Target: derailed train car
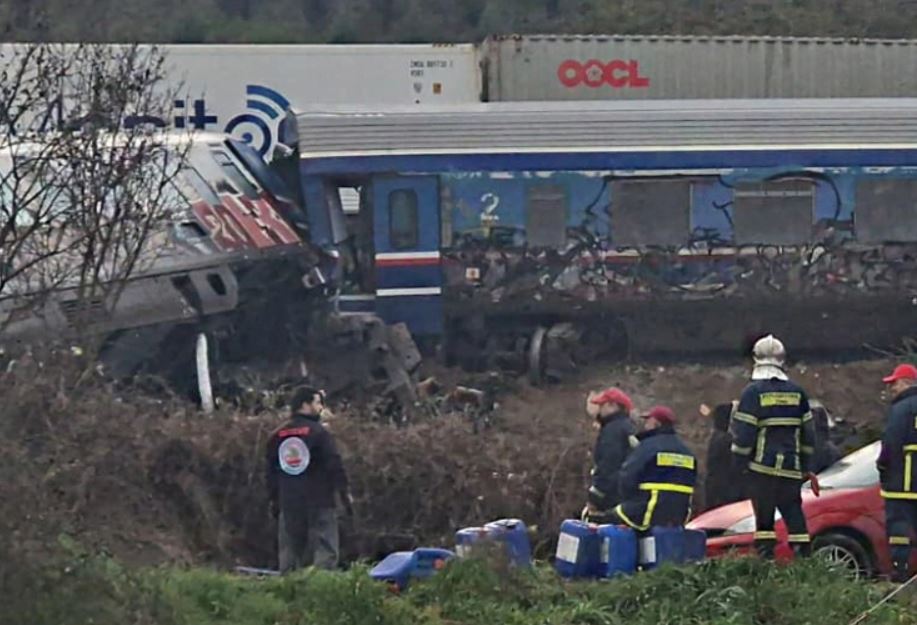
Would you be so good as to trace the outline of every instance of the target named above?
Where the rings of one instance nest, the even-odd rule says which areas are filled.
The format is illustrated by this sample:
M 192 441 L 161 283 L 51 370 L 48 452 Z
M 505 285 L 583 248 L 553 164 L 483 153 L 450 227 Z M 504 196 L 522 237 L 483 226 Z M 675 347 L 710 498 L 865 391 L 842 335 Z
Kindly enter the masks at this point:
M 768 330 L 782 334 L 796 350 L 890 345 L 913 331 L 917 270 L 917 99 L 724 100 L 483 104 L 430 108 L 344 109 L 302 112 L 283 123 L 283 142 L 297 145 L 303 197 L 318 242 L 341 255 L 349 287 L 339 298 L 340 308 L 373 310 L 389 321 L 406 321 L 414 333 L 440 341 L 448 354 L 478 365 L 481 359 L 525 365 L 536 378 L 562 370 L 610 346 L 639 351 L 693 352 L 739 348 L 747 338 Z M 359 210 L 342 214 L 340 196 L 360 192 Z
M 196 134 L 187 149 L 182 138 L 169 138 L 167 146 L 188 159 L 167 193 L 171 218 L 159 231 L 152 232 L 137 268 L 119 289 L 101 289 L 97 298 L 82 298 L 73 284 L 63 282 L 35 306 L 29 305 L 28 292 L 14 288 L 15 295 L 0 300 L 3 323 L 2 343 L 25 342 L 51 336 L 66 337 L 87 331 L 104 340 L 103 359 L 115 376 L 130 375 L 146 368 L 169 371 L 173 380 L 185 384 L 201 377 L 199 336 L 211 339 L 203 354 L 212 355 L 220 346 L 223 358 L 232 359 L 234 349 L 247 353 L 278 355 L 291 344 L 284 316 L 310 298 L 309 290 L 326 282 L 321 268 L 330 259 L 308 242 L 308 223 L 286 186 L 250 146 L 223 135 Z M 3 167 L 18 167 L 12 154 L 1 159 Z M 309 309 L 301 307 L 295 314 L 304 322 Z M 29 149 L 18 146 L 15 154 L 28 157 Z

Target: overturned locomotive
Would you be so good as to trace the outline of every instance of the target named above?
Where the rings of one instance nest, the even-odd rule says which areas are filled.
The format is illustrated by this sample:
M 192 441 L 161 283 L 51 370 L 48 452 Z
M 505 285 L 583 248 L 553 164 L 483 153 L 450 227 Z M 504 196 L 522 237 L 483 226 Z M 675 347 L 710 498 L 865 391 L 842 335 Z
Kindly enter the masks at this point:
M 798 351 L 894 344 L 912 331 L 917 273 L 917 99 L 885 99 L 727 100 L 481 104 L 444 107 L 312 110 L 289 115 L 281 127 L 281 141 L 296 152 L 300 187 L 316 243 L 339 256 L 345 280 L 338 304 L 342 310 L 372 310 L 388 321 L 405 321 L 415 335 L 428 337 L 449 355 L 472 366 L 508 364 L 528 369 L 534 380 L 558 374 L 607 350 L 695 352 L 737 348 L 765 331 L 779 333 Z

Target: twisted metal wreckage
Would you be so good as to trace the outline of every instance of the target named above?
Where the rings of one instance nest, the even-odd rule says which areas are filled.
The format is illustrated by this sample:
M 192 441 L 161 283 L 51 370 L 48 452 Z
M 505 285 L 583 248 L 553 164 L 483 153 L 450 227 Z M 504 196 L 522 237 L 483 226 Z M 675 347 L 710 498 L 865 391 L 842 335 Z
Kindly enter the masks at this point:
M 7 288 L 0 300 L 0 330 L 6 350 L 28 349 L 30 344 L 52 338 L 73 341 L 98 342 L 100 359 L 107 373 L 119 379 L 145 373 L 165 378 L 173 388 L 199 398 L 206 411 L 214 409 L 214 393 L 238 397 L 246 392 L 253 370 L 267 371 L 272 384 L 299 383 L 333 369 L 338 372 L 333 389 L 359 385 L 410 406 L 416 398 L 413 376 L 421 357 L 404 327 L 388 326 L 372 314 L 335 315 L 330 300 L 335 259 L 309 242 L 307 219 L 283 183 L 249 145 L 223 136 L 196 134 L 169 198 L 168 217 L 154 225 L 134 270 L 115 286 L 106 284 L 90 290 L 66 273 L 50 289 L 36 290 L 28 272 L 4 283 Z M 30 147 L 17 146 L 15 153 L 4 161 L 6 175 L 29 155 Z M 63 265 L 78 266 L 84 259 L 66 250 L 49 270 Z M 308 362 L 323 364 L 310 371 Z M 333 366 L 345 360 L 348 366 Z

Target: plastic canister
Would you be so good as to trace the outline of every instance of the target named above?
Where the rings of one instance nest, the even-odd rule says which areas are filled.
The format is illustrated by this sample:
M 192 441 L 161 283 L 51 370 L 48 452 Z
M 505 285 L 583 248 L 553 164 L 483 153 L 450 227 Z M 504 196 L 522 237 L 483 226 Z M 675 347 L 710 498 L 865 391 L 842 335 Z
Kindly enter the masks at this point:
M 699 562 L 706 560 L 706 534 L 703 530 L 685 529 L 685 560 L 688 562 Z
M 558 539 L 554 565 L 558 573 L 564 578 L 593 577 L 598 577 L 600 572 L 600 562 L 601 538 L 598 532 L 599 526 L 577 520 L 569 519 L 562 522 Z
M 427 577 L 444 567 L 446 561 L 455 556 L 452 551 L 436 548 L 420 548 L 413 551 L 396 552 L 389 555 L 372 569 L 369 574 L 374 579 L 391 583 L 401 590 L 407 587 L 410 579 Z
M 646 536 L 639 540 L 639 564 L 642 569 L 653 569 L 666 562 L 681 563 L 685 562 L 685 532 L 683 527 L 659 527 L 651 527 Z
M 638 549 L 636 533 L 629 527 L 617 525 L 602 525 L 597 529 L 601 542 L 599 572 L 599 577 L 613 577 L 620 574 L 629 575 L 635 573 L 637 566 Z
M 508 558 L 514 565 L 525 567 L 531 566 L 532 561 L 530 541 L 527 526 L 520 519 L 502 519 L 485 524 L 485 528 L 493 538 L 506 544 Z

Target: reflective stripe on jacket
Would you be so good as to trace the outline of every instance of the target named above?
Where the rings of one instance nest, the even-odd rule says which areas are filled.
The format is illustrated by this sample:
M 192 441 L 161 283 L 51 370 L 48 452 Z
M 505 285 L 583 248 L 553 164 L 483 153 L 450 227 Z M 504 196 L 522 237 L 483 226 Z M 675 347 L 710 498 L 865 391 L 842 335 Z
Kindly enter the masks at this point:
M 671 426 L 663 426 L 639 435 L 640 442 L 621 469 L 620 488 L 623 502 L 614 509 L 618 516 L 635 530 L 644 531 L 655 525 L 683 525 L 690 515 L 692 498 L 697 476 L 696 459 Z
M 731 449 L 733 454 L 742 459 L 751 471 L 761 474 L 796 480 L 801 480 L 804 474 L 812 470 L 816 439 L 814 422 L 805 390 L 790 381 L 772 378 L 753 382 L 743 391 L 738 407 L 732 416 L 731 427 L 733 441 Z
M 917 500 L 917 387 L 910 387 L 893 399 L 882 440 L 882 445 L 877 464 L 880 474 L 882 487 L 881 493 L 884 498 L 891 499 Z

